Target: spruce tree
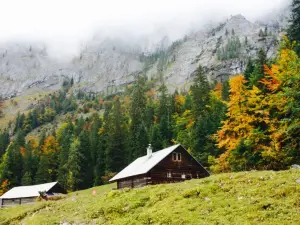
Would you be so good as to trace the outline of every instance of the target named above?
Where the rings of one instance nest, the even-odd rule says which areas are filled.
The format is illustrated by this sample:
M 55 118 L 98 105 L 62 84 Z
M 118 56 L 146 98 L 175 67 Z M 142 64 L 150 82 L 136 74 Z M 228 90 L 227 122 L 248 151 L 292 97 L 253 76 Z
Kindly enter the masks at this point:
M 94 180 L 94 185 L 98 185 L 101 184 L 101 177 L 104 173 L 105 164 L 104 155 L 104 147 L 102 144 L 102 139 L 100 138 L 99 131 L 102 126 L 102 120 L 100 120 L 99 115 L 95 113 L 92 116 L 91 124 L 90 141 L 91 161 L 93 166 L 94 174 L 93 172 Z
M 150 142 L 152 146 L 154 151 L 155 151 L 159 150 L 163 148 L 163 138 L 162 138 L 159 125 L 155 124 L 151 129 L 150 140 Z
M 264 35 L 264 36 L 268 36 L 268 30 L 267 26 L 265 26 Z
M 80 184 L 82 180 L 81 173 L 81 165 L 82 167 L 83 156 L 80 152 L 79 146 L 80 148 L 80 143 L 78 139 L 76 139 L 71 143 L 70 150 L 67 162 L 65 166 L 67 171 L 67 186 L 68 190 L 75 191 L 73 190 L 78 190 L 79 184 Z
M 122 114 L 121 104 L 119 98 L 117 97 L 114 102 L 113 106 L 109 120 L 109 124 L 110 126 L 108 136 L 106 154 L 106 170 L 109 171 L 113 172 L 117 172 L 123 169 L 125 165 L 125 154 L 126 156 L 125 147 L 125 138 L 124 134 L 126 134 L 126 131 L 124 131 L 125 126 L 124 125 L 123 112 Z
M 300 0 L 293 0 L 291 7 L 292 7 L 292 12 L 290 20 L 290 26 L 289 26 L 287 34 L 289 39 L 292 41 L 296 41 L 297 43 L 295 47 L 295 50 L 298 55 L 300 55 Z
M 27 171 L 22 178 L 22 182 L 21 180 L 23 186 L 30 185 L 32 185 L 33 184 L 32 175 L 31 173 Z
M 91 127 L 90 138 L 91 151 L 92 161 L 93 165 L 95 165 L 97 160 L 97 151 L 99 144 L 99 129 L 101 128 L 102 122 L 99 117 L 99 115 L 95 113 L 95 114 L 92 115 Z
M 80 168 L 81 169 L 80 172 L 82 178 L 78 185 L 79 189 L 85 189 L 93 186 L 93 166 L 91 158 L 91 150 L 89 136 L 89 132 L 85 129 L 80 133 L 79 138 L 79 151 L 82 156 L 82 160 Z
M 167 88 L 164 83 L 160 86 L 159 91 L 159 99 L 158 97 L 159 102 L 158 111 L 159 125 L 161 137 L 164 143 L 162 147 L 167 147 L 168 143 L 169 143 L 172 137 L 171 118 L 172 118 L 170 110 L 170 99 L 167 93 Z
M 42 155 L 40 158 L 38 169 L 36 174 L 35 181 L 36 184 L 40 184 L 50 182 L 52 181 L 51 174 L 49 172 L 51 169 L 47 155 Z
M 227 27 L 225 31 L 225 36 L 227 37 L 229 34 Z
M 261 87 L 261 84 L 259 84 L 259 80 L 264 76 L 264 67 L 267 63 L 267 57 L 265 52 L 264 49 L 260 49 L 258 53 L 258 55 L 257 59 L 255 63 L 254 71 L 251 74 L 249 80 L 249 86 L 251 87 L 254 85 L 260 87 Z
M 20 147 L 18 146 L 13 142 L 11 142 L 7 148 L 6 152 L 3 157 L 3 159 L 0 166 L 0 182 L 2 182 L 7 179 L 8 179 L 9 182 L 11 186 L 21 185 L 22 171 L 23 162 L 22 161 L 22 156 L 20 151 Z
M 235 34 L 235 32 L 233 28 L 232 30 L 232 36 L 236 35 Z
M 222 94 L 221 92 L 222 96 L 222 100 L 225 101 L 229 101 L 229 93 L 230 87 L 228 79 L 226 82 L 225 80 L 222 84 Z
M 9 134 L 6 128 L 3 132 L 0 132 L 0 161 L 1 163 L 1 158 L 3 154 L 4 154 L 6 149 L 9 144 Z
M 20 147 L 22 146 L 23 148 L 25 145 L 25 134 L 23 130 L 21 129 L 19 129 L 16 135 L 15 140 L 15 144 Z
M 251 74 L 251 72 L 252 74 L 254 70 L 254 66 L 252 61 L 251 58 L 249 58 L 247 64 L 244 74 L 246 80 L 249 81 Z
M 67 177 L 66 179 L 67 173 L 65 165 L 67 162 L 69 156 L 69 152 L 70 146 L 72 142 L 74 134 L 74 127 L 71 121 L 66 122 L 68 123 L 63 123 L 57 132 L 57 140 L 60 147 L 59 156 L 59 162 L 58 177 L 58 181 L 59 181 L 61 185 L 65 187 L 66 185 Z
M 37 171 L 38 167 L 38 161 L 39 157 L 37 152 L 38 146 L 37 140 L 33 138 L 32 138 L 30 139 L 29 139 L 25 147 L 23 159 L 23 172 L 22 185 L 27 185 L 33 184 L 35 175 Z M 24 178 L 26 183 L 26 184 L 23 183 L 23 182 Z M 28 177 L 29 175 L 30 177 L 30 178 Z
M 194 79 L 193 84 L 190 89 L 191 90 L 192 98 L 192 108 L 195 120 L 202 119 L 199 117 L 203 114 L 201 113 L 206 110 L 206 106 L 209 102 L 209 98 L 210 86 L 206 76 L 204 73 L 203 68 L 200 66 L 198 67 L 196 76 Z
M 148 145 L 148 135 L 145 124 L 145 113 L 146 107 L 145 84 L 145 78 L 143 77 L 139 77 L 135 83 L 132 94 L 132 102 L 130 112 L 131 121 L 130 128 L 130 139 L 131 145 L 130 149 L 131 151 L 129 154 L 129 161 L 131 161 L 136 158 L 140 156 L 145 155 L 146 148 Z

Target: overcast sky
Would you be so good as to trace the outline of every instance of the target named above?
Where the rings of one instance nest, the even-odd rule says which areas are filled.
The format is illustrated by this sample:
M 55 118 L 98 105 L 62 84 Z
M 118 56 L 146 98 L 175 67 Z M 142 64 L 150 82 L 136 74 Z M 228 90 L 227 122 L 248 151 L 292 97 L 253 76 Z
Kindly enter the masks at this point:
M 69 50 L 82 41 L 88 39 L 94 34 L 96 30 L 106 34 L 120 35 L 123 31 L 133 35 L 138 35 L 152 33 L 158 31 L 163 27 L 169 27 L 168 32 L 173 32 L 174 38 L 194 26 L 199 26 L 213 20 L 219 20 L 222 18 L 241 13 L 249 20 L 254 20 L 264 14 L 280 7 L 290 0 L 146 0 L 35 0 L 0 0 L 0 41 L 15 41 L 23 40 L 35 41 L 35 40 L 48 42 L 57 47 Z

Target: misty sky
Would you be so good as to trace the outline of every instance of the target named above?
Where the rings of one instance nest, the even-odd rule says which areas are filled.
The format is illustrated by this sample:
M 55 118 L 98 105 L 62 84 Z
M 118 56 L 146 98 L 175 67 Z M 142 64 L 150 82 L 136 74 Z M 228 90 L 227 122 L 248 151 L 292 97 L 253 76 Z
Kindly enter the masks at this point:
M 289 0 L 146 0 L 48 0 L 0 0 L 0 41 L 43 41 L 49 43 L 55 47 L 71 51 L 74 46 L 91 37 L 97 31 L 106 35 L 108 34 L 118 36 L 124 32 L 135 36 L 161 32 L 163 28 L 166 28 L 165 32 L 169 33 L 173 38 L 177 38 L 191 28 L 200 26 L 211 21 L 216 21 L 229 16 L 241 13 L 249 20 L 253 20 L 289 2 Z

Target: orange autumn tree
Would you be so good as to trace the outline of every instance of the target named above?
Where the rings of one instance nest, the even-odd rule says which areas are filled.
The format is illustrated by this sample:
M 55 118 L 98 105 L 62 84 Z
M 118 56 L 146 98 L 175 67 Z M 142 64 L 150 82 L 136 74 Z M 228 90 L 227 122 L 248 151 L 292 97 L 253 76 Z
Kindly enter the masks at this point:
M 230 99 L 228 106 L 227 120 L 223 122 L 223 125 L 217 134 L 218 147 L 225 152 L 217 159 L 217 166 L 213 167 L 217 171 L 221 171 L 242 170 L 254 167 L 260 164 L 262 159 L 261 155 L 262 151 L 268 149 L 269 139 L 266 134 L 270 121 L 268 103 L 263 92 L 254 85 L 251 90 L 247 90 L 246 81 L 243 75 L 238 75 L 230 80 Z
M 58 142 L 57 142 L 55 137 L 53 136 L 48 136 L 45 140 L 43 145 L 42 146 L 42 152 L 45 154 L 49 154 L 58 152 L 59 148 Z
M 48 136 L 45 140 L 43 145 L 42 146 L 41 151 L 41 155 L 39 164 L 38 169 L 36 175 L 36 183 L 44 183 L 53 181 L 57 179 L 57 172 L 59 164 L 58 156 L 60 148 L 56 139 L 54 136 Z
M 249 119 L 246 113 L 246 94 L 247 90 L 245 85 L 247 81 L 245 79 L 243 75 L 237 75 L 230 80 L 230 100 L 228 104 L 227 120 L 223 122 L 222 128 L 218 131 L 217 135 L 218 147 L 224 151 L 217 160 L 217 165 L 213 167 L 213 170 L 218 171 L 230 171 L 230 166 L 227 160 L 230 155 L 230 152 L 237 147 L 241 138 L 248 136 L 252 128 L 249 124 Z
M 284 38 L 281 44 L 281 48 L 279 54 L 276 64 L 270 68 L 265 65 L 265 76 L 260 83 L 264 84 L 267 90 L 267 101 L 269 102 L 272 120 L 271 121 L 270 128 L 271 148 L 263 153 L 263 157 L 271 167 L 284 168 L 292 163 L 299 163 L 300 157 L 300 87 L 300 59 L 294 51 L 293 48 L 293 44 L 289 42 L 287 38 Z
M 235 76 L 230 82 L 230 100 L 228 106 L 227 120 L 223 122 L 223 125 L 217 134 L 218 146 L 223 152 L 217 160 L 213 161 L 215 163 L 211 168 L 218 172 L 223 171 L 257 169 L 284 169 L 292 163 L 299 163 L 300 159 L 300 105 L 299 101 L 300 97 L 300 60 L 293 50 L 286 39 L 282 44 L 276 63 L 270 68 L 265 65 L 265 73 L 260 81 L 260 88 L 254 86 L 250 89 L 246 89 L 245 85 L 246 81 L 242 76 Z
M 6 180 L 5 180 L 1 183 L 0 190 L 0 196 L 1 196 L 6 192 L 8 191 L 9 182 L 7 178 Z

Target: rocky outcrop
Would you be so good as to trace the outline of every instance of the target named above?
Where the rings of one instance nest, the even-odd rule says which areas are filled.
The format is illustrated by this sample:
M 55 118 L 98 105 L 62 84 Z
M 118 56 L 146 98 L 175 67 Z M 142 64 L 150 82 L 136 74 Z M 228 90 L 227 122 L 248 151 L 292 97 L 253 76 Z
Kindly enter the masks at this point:
M 281 29 L 287 20 L 280 16 L 280 21 L 265 23 L 260 22 L 252 23 L 241 15 L 232 17 L 216 27 L 187 35 L 181 40 L 174 43 L 166 49 L 166 38 L 163 39 L 160 49 L 150 53 L 141 51 L 142 47 L 134 47 L 125 43 L 110 39 L 102 40 L 95 38 L 86 44 L 80 55 L 67 62 L 49 57 L 46 48 L 41 44 L 32 43 L 20 44 L 1 44 L 0 49 L 0 97 L 10 97 L 19 95 L 31 88 L 39 89 L 54 90 L 58 89 L 64 79 L 73 77 L 78 87 L 91 92 L 113 92 L 118 91 L 125 85 L 133 82 L 135 78 L 141 74 L 146 74 L 151 80 L 162 76 L 170 89 L 185 88 L 190 82 L 198 65 L 203 66 L 210 80 L 227 80 L 229 76 L 243 72 L 249 57 L 255 57 L 259 48 L 264 48 L 269 57 L 275 54 L 280 36 Z M 233 39 L 240 42 L 238 56 L 222 59 L 218 56 Z M 260 29 L 264 31 L 267 26 L 267 34 L 263 36 L 259 35 Z

